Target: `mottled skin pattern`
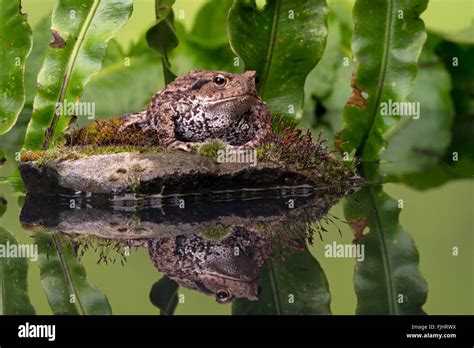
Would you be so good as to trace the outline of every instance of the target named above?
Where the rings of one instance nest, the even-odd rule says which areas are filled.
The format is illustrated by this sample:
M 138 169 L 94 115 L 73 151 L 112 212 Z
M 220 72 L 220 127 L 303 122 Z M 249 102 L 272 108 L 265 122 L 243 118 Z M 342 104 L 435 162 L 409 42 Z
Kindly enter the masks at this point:
M 144 129 L 156 131 L 160 144 L 168 147 L 182 149 L 186 151 L 209 140 L 217 139 L 231 146 L 241 148 L 253 148 L 272 135 L 272 122 L 267 106 L 258 96 L 256 88 L 256 72 L 248 71 L 242 74 L 233 74 L 222 71 L 207 71 L 197 70 L 177 78 L 162 91 L 155 94 L 146 110 L 142 112 L 126 115 L 123 128 L 133 124 L 138 124 Z
M 155 239 L 148 242 L 149 252 L 152 260 L 158 270 L 181 285 L 215 297 L 218 303 L 228 303 L 234 298 L 246 298 L 250 300 L 257 300 L 259 293 L 258 281 L 260 269 L 271 251 L 272 245 L 271 237 L 262 235 L 255 230 L 246 228 L 242 226 L 232 226 L 229 234 L 223 240 L 212 240 L 206 239 L 197 233 L 170 238 Z

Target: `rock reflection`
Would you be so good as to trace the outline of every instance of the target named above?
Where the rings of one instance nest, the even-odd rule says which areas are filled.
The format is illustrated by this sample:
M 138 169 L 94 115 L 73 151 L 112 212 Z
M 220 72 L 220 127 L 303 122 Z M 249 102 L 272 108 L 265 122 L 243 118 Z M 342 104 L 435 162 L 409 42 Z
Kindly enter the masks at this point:
M 180 285 L 215 297 L 218 303 L 227 303 L 236 298 L 243 298 L 254 301 L 258 299 L 260 293 L 259 282 L 260 271 L 268 258 L 281 258 L 283 255 L 275 255 L 274 246 L 278 245 L 278 251 L 298 252 L 303 249 L 306 241 L 312 241 L 314 231 L 321 233 L 323 229 L 318 228 L 318 221 L 325 219 L 329 210 L 341 197 L 324 190 L 316 190 L 309 186 L 303 186 L 221 191 L 202 194 L 138 196 L 129 194 L 120 196 L 95 195 L 80 193 L 73 196 L 27 195 L 20 219 L 26 229 L 41 229 L 42 233 L 59 232 L 71 242 L 76 251 L 87 250 L 88 237 L 103 244 L 120 246 L 111 249 L 124 251 L 122 247 L 142 247 L 148 249 L 151 260 L 157 269 Z

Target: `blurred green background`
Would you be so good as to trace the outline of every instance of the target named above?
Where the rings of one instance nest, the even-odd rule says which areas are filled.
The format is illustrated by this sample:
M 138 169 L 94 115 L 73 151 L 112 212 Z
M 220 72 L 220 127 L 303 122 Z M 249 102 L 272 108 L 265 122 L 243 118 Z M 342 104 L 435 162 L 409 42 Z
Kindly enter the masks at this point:
M 450 181 L 440 187 L 426 191 L 419 191 L 400 185 L 390 184 L 385 186 L 386 192 L 396 199 L 404 199 L 404 207 L 400 216 L 402 226 L 413 236 L 420 254 L 420 268 L 429 285 L 428 299 L 423 309 L 430 314 L 474 314 L 474 241 L 473 237 L 474 225 L 474 188 L 472 180 Z M 90 251 L 84 258 L 83 262 L 91 282 L 106 293 L 111 304 L 114 314 L 157 314 L 158 310 L 150 302 L 148 297 L 152 284 L 161 277 L 152 264 L 146 250 L 133 251 L 125 266 L 97 264 L 99 256 Z M 333 242 L 350 243 L 353 237 L 351 232 L 344 224 L 339 223 L 342 233 L 342 238 L 335 227 L 331 227 L 329 233 L 324 235 L 324 243 L 317 238 L 311 250 L 323 267 L 329 282 L 332 296 L 331 307 L 334 314 L 353 314 L 357 304 L 352 282 L 354 263 L 353 259 L 324 258 L 324 244 Z M 428 29 L 444 33 L 455 33 L 473 24 L 473 2 L 469 0 L 431 0 L 427 10 L 422 16 Z M 154 0 L 135 0 L 133 13 L 129 21 L 117 36 L 117 40 L 125 51 L 154 23 Z M 180 287 L 180 291 L 185 297 L 185 303 L 178 305 L 176 314 L 230 314 L 230 305 L 218 305 L 213 298 Z M 31 239 L 19 224 L 18 194 L 9 186 L 0 184 L 0 191 L 8 201 L 8 210 L 0 220 L 0 225 L 6 228 L 16 236 L 20 243 L 31 243 Z M 35 263 L 30 263 L 29 274 L 29 289 L 31 301 L 39 314 L 51 313 L 39 280 L 39 270 Z M 23 11 L 28 13 L 28 20 L 33 29 L 43 17 L 49 14 L 54 6 L 55 0 L 23 0 Z M 197 12 L 207 0 L 176 0 L 175 11 L 184 10 L 185 18 L 179 19 L 187 29 L 191 28 Z M 334 215 L 343 218 L 341 204 L 331 210 Z M 459 247 L 459 256 L 452 256 L 452 247 Z M 349 6 L 353 1 L 328 1 L 331 2 L 347 2 Z

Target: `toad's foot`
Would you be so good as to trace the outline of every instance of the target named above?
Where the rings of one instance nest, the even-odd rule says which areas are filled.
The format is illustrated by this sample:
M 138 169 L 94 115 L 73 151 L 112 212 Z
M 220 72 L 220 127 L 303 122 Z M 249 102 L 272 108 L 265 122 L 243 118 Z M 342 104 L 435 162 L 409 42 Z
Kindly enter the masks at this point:
M 185 142 L 177 140 L 174 141 L 167 145 L 167 148 L 173 150 L 181 150 L 187 152 L 191 152 L 196 149 L 198 149 L 200 145 L 203 145 L 201 143 L 193 142 Z
M 132 125 L 137 125 L 142 128 L 143 131 L 149 129 L 148 123 L 146 117 L 147 112 L 148 111 L 144 110 L 143 111 L 127 114 L 121 117 L 121 119 L 123 122 L 120 126 L 118 130 L 119 133 L 124 131 L 127 128 Z

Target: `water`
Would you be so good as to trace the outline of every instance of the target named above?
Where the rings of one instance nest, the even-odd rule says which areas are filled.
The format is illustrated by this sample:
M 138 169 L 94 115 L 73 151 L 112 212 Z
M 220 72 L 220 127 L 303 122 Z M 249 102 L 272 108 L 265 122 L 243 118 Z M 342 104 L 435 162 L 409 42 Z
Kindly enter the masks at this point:
M 39 261 L 29 260 L 28 281 L 30 299 L 38 314 L 48 314 L 58 310 L 48 303 L 48 297 L 55 288 L 41 283 L 40 270 L 55 264 L 53 244 L 60 248 L 72 247 L 87 272 L 87 280 L 106 297 L 110 306 L 101 307 L 100 295 L 94 308 L 106 311 L 110 308 L 113 313 L 158 314 L 164 302 L 173 308 L 173 300 L 163 294 L 175 289 L 177 301 L 176 314 L 207 314 L 230 313 L 232 306 L 215 302 L 234 302 L 234 312 L 250 313 L 262 310 L 256 295 L 266 301 L 274 291 L 268 275 L 276 271 L 282 274 L 273 276 L 283 285 L 285 294 L 298 294 L 303 286 L 312 288 L 313 300 L 297 308 L 297 312 L 348 314 L 354 313 L 356 301 L 352 281 L 354 257 L 329 257 L 326 247 L 334 244 L 349 245 L 354 237 L 346 225 L 337 219 L 343 219 L 340 203 L 333 207 L 340 197 L 331 197 L 307 187 L 268 188 L 264 190 L 231 190 L 224 192 L 161 196 L 104 196 L 79 193 L 72 196 L 25 195 L 9 185 L 2 185 L 0 190 L 8 203 L 0 225 L 17 239 L 20 244 L 30 245 L 39 244 Z M 428 300 L 423 309 L 437 313 L 472 312 L 472 265 L 464 248 L 472 242 L 472 223 L 467 213 L 469 205 L 459 208 L 459 200 L 470 200 L 470 182 L 452 183 L 440 189 L 422 194 L 392 185 L 386 185 L 386 191 L 399 194 L 411 206 L 402 213 L 402 223 L 407 230 L 411 231 L 421 255 L 421 270 L 429 285 Z M 282 258 L 292 260 L 293 274 L 302 269 L 303 282 L 293 279 L 285 284 L 284 277 L 286 270 Z M 430 211 L 441 219 L 420 219 L 421 209 L 412 208 L 429 204 Z M 316 223 L 327 215 L 335 224 L 321 223 L 327 231 L 322 231 Z M 204 255 L 220 256 L 206 264 L 200 262 Z M 460 244 L 460 255 L 453 257 L 451 248 Z M 308 239 L 314 241 L 307 252 L 303 246 Z M 246 257 L 234 256 L 233 251 L 238 249 Z M 465 275 L 465 281 L 460 280 L 453 270 Z M 179 208 L 182 198 L 188 203 L 185 209 Z M 280 304 L 280 311 L 284 312 L 291 309 Z M 163 279 L 164 273 L 176 280 Z M 196 275 L 196 268 L 207 270 Z M 273 269 L 268 268 L 268 260 L 272 260 Z M 179 259 L 176 254 L 190 256 Z M 293 201 L 293 208 L 289 208 L 288 201 Z M 304 276 L 305 272 L 311 275 L 309 279 Z M 458 296 L 445 296 L 454 292 Z
M 83 275 L 74 276 L 75 265 L 88 253 L 94 250 L 98 255 L 98 262 L 105 264 L 119 262 L 124 267 L 134 248 L 148 250 L 151 264 L 169 279 L 161 280 L 156 286 L 166 281 L 166 290 L 152 292 L 151 302 L 166 312 L 166 306 L 159 306 L 164 301 L 185 301 L 184 294 L 176 294 L 173 299 L 163 298 L 168 289 L 176 289 L 180 286 L 213 297 L 220 304 L 236 301 L 236 306 L 251 307 L 250 312 L 261 311 L 265 302 L 273 305 L 274 289 L 262 280 L 270 272 L 269 267 L 286 267 L 289 261 L 285 259 L 305 254 L 312 263 L 299 265 L 303 270 L 302 275 L 311 277 L 311 281 L 299 279 L 291 285 L 285 278 L 280 279 L 280 285 L 285 292 L 295 294 L 301 293 L 302 287 L 312 286 L 325 295 L 316 301 L 310 306 L 300 310 L 309 314 L 329 314 L 329 291 L 324 273 L 306 249 L 306 241 L 312 243 L 315 234 L 324 233 L 325 228 L 317 225 L 318 221 L 327 219 L 328 209 L 342 197 L 305 185 L 251 189 L 229 190 L 167 195 L 108 195 L 77 192 L 73 195 L 27 194 L 20 215 L 20 222 L 23 228 L 33 232 L 34 240 L 39 250 L 39 264 L 43 277 L 49 277 L 53 281 L 42 283 L 54 312 L 65 309 L 54 304 L 54 299 L 61 296 L 53 294 L 62 286 L 79 298 L 79 302 L 87 302 L 86 296 L 78 292 L 75 279 Z M 91 314 L 97 312 L 88 312 L 87 305 L 81 305 L 77 311 Z M 77 309 L 72 306 L 65 310 L 74 315 Z M 275 306 L 274 311 L 283 310 Z

